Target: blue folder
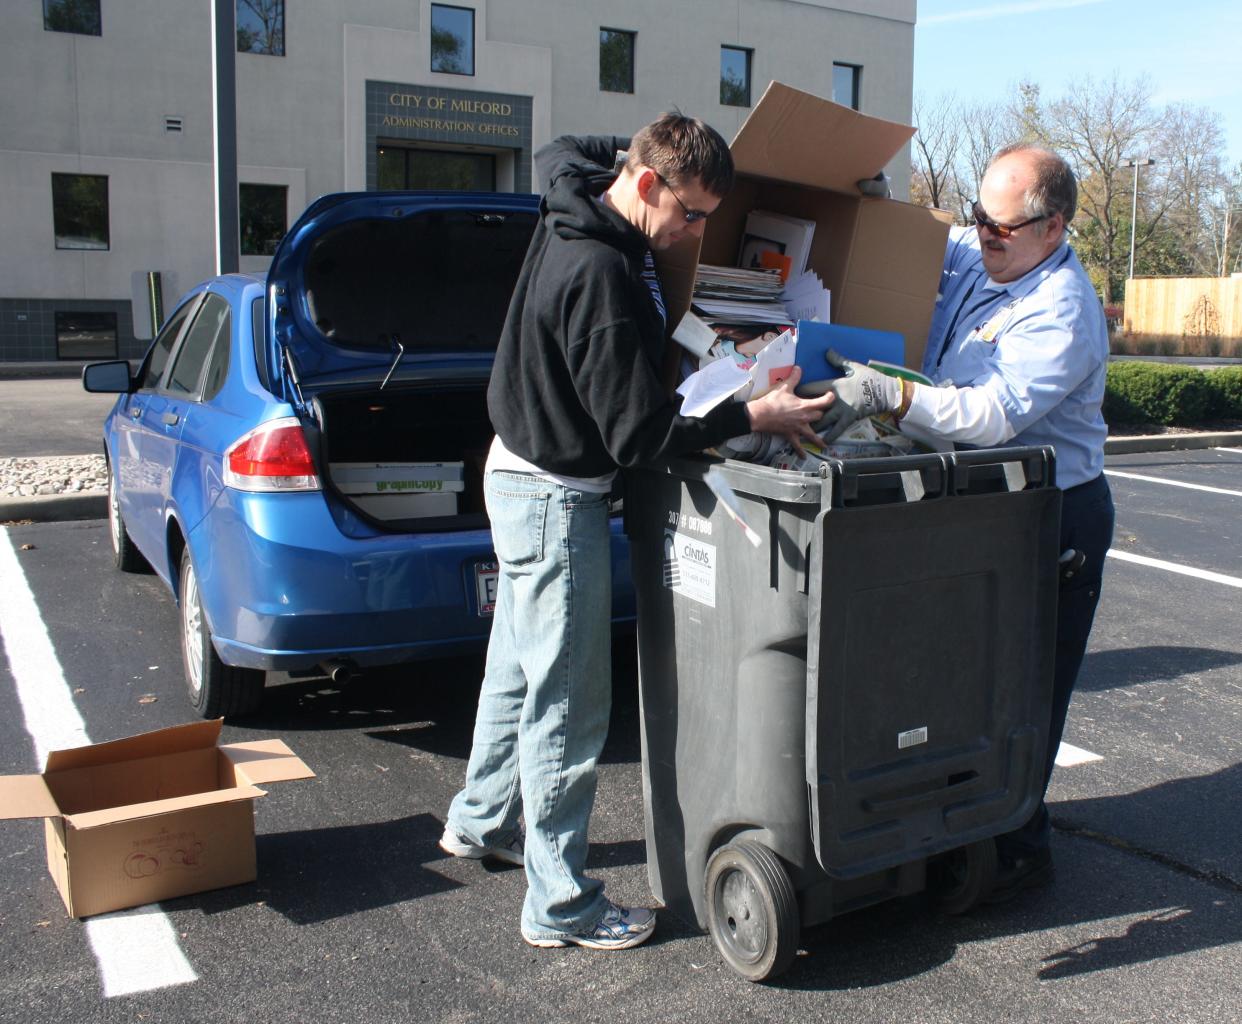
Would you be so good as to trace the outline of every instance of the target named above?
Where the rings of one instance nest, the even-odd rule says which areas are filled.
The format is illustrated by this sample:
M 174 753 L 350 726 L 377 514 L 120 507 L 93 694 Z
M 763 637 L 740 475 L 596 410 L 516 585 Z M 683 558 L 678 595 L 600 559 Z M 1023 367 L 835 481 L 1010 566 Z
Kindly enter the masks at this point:
M 845 358 L 864 364 L 873 359 L 900 366 L 904 364 L 905 356 L 904 336 L 897 332 L 883 331 L 839 324 L 800 320 L 797 324 L 797 340 L 794 363 L 802 369 L 802 383 L 837 378 L 842 374 L 826 361 L 826 352 L 832 348 Z

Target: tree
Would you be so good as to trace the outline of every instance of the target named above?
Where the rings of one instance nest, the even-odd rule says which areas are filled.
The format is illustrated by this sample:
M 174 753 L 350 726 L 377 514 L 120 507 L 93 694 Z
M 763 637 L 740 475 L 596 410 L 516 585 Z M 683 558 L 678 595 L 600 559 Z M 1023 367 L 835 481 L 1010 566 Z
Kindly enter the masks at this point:
M 284 56 L 284 0 L 236 0 L 236 30 L 238 51 Z
M 956 97 L 950 93 L 929 101 L 921 95 L 915 98 L 913 114 L 917 130 L 914 140 L 914 190 L 930 206 L 947 210 L 956 197 L 956 170 L 960 133 Z

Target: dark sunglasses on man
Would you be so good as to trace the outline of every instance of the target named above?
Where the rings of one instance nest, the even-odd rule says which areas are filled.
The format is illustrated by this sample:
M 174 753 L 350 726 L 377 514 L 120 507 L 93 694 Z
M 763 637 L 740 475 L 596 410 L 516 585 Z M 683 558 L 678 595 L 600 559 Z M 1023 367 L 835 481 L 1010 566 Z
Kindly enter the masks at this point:
M 674 197 L 678 204 L 682 208 L 687 223 L 693 223 L 704 220 L 709 216 L 709 212 L 698 210 L 693 210 L 688 208 L 671 186 L 664 176 L 656 172 L 660 180 Z
M 979 204 L 978 200 L 973 200 L 971 206 L 972 215 L 978 228 L 986 228 L 997 237 L 1002 239 L 1010 237 L 1018 229 L 1048 218 L 1048 214 L 1037 216 L 1013 225 L 1007 225 L 1001 224 L 991 219 Z

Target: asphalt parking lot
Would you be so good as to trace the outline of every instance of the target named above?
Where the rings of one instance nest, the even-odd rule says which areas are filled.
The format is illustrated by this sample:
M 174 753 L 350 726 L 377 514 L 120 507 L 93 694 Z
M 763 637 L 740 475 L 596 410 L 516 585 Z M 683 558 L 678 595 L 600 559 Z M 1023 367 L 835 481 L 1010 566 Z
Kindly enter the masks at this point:
M 959 918 L 940 917 L 919 896 L 887 903 L 806 930 L 795 965 L 771 985 L 749 985 L 727 971 L 708 938 L 667 914 L 648 945 L 622 953 L 530 949 L 517 932 L 523 873 L 445 858 L 434 845 L 468 753 L 480 665 L 473 658 L 374 673 L 342 689 L 320 679 L 276 680 L 261 717 L 225 726 L 229 741 L 281 736 L 316 771 L 316 779 L 277 785 L 257 805 L 259 881 L 82 922 L 69 919 L 44 864 L 42 824 L 26 821 L 0 823 L 0 1021 L 132 1020 L 394 1021 L 721 1020 L 1234 1022 L 1242 996 L 1242 831 L 1237 814 L 1242 768 L 1242 652 L 1237 621 L 1242 555 L 1238 532 L 1242 450 L 1209 449 L 1109 457 L 1119 522 L 1102 603 L 1052 788 L 1057 878 L 1051 888 Z M 13 525 L 3 530 L 0 690 L 0 772 L 38 771 L 41 749 L 118 737 L 186 721 L 173 603 L 154 576 L 124 576 L 113 569 L 102 521 Z M 624 643 L 617 648 L 612 725 L 592 830 L 591 864 L 618 901 L 648 902 L 633 657 Z

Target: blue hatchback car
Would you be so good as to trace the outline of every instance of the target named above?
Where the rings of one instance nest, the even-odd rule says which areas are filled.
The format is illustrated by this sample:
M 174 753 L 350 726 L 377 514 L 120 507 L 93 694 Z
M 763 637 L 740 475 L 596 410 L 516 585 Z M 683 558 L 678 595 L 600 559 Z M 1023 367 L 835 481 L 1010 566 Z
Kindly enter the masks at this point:
M 325 196 L 310 206 L 281 242 L 266 278 L 232 273 L 204 283 L 183 298 L 165 322 L 135 375 L 125 361 L 91 364 L 82 375 L 86 391 L 119 393 L 103 429 L 109 472 L 109 522 L 115 562 L 124 571 L 151 567 L 169 585 L 179 605 L 185 679 L 191 704 L 202 716 L 241 715 L 258 707 L 268 670 L 324 672 L 339 680 L 358 668 L 481 649 L 489 632 L 497 570 L 482 498 L 482 469 L 492 437 L 485 399 L 495 346 L 536 219 L 538 197 L 512 194 L 371 192 Z M 633 622 L 634 608 L 627 545 L 617 515 L 613 525 L 613 616 L 618 624 Z

